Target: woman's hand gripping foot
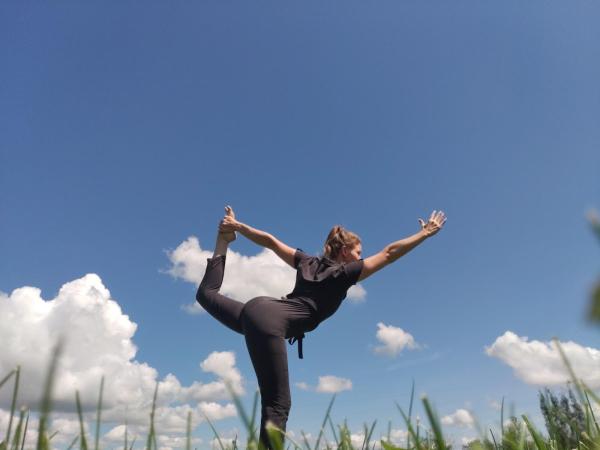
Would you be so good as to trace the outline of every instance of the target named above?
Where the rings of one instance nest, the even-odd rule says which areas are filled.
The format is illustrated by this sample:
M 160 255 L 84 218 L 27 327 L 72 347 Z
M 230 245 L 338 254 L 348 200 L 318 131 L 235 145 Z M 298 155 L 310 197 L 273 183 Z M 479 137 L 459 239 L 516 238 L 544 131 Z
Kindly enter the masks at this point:
M 235 219 L 235 215 L 231 207 L 228 204 L 225 208 L 225 216 L 221 221 L 219 225 L 219 233 L 222 238 L 229 243 L 236 239 L 235 226 L 237 225 L 237 221 Z

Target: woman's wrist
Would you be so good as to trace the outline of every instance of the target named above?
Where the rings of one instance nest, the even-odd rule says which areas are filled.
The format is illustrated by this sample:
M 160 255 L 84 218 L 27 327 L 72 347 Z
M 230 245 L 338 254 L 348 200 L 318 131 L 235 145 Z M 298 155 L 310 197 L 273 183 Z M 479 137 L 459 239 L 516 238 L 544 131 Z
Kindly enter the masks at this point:
M 426 230 L 422 228 L 418 233 L 419 234 L 425 239 L 430 237 L 432 235 L 426 231 Z

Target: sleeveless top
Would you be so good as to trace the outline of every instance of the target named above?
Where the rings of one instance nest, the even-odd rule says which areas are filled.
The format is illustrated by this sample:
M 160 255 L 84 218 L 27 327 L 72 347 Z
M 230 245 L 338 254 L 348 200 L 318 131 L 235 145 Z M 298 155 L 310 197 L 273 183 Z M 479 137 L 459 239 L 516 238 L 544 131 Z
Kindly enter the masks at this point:
M 317 257 L 308 255 L 302 249 L 297 248 L 294 257 L 294 266 L 297 270 L 295 287 L 291 293 L 284 297 L 298 299 L 308 305 L 314 313 L 315 319 L 313 326 L 304 331 L 312 331 L 322 322 L 333 314 L 339 307 L 342 301 L 346 296 L 348 289 L 357 282 L 365 261 L 362 259 L 348 263 L 338 263 L 326 257 Z M 303 332 L 288 339 L 289 344 L 293 344 L 297 339 L 299 358 L 303 359 L 302 350 L 302 341 L 305 336 Z

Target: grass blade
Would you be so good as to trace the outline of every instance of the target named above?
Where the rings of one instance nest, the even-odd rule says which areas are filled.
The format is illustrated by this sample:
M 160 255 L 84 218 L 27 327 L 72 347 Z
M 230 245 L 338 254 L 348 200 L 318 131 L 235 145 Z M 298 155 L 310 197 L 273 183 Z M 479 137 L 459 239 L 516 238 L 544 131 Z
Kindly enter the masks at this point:
M 414 395 L 414 390 L 415 384 L 413 378 L 412 382 L 411 393 L 409 405 L 408 418 L 409 423 L 412 419 L 412 411 Z M 407 448 L 410 448 L 410 433 L 407 437 Z
M 300 431 L 303 438 L 304 445 L 306 446 L 307 450 L 311 450 L 310 444 L 306 435 L 304 431 L 302 430 Z
M 127 450 L 128 448 L 128 429 L 127 418 L 125 421 L 124 444 L 124 450 Z
M 253 417 L 251 421 L 247 415 L 239 398 L 235 393 L 231 384 L 229 380 L 225 379 L 224 380 L 226 387 L 230 394 L 238 412 L 244 423 L 247 429 L 248 433 L 248 446 L 252 442 L 258 442 L 254 428 L 253 422 L 255 421 Z
M 271 449 L 276 450 L 283 450 L 283 438 L 282 440 L 283 431 L 278 427 L 271 421 L 268 419 L 265 426 Z
M 365 446 L 366 450 L 368 450 L 369 442 L 370 440 L 376 424 L 376 420 L 375 420 L 372 425 L 370 429 L 367 434 L 366 423 L 365 426 L 365 432 L 366 430 L 365 437 L 365 441 L 366 445 Z
M 523 414 L 522 416 L 521 416 L 527 427 L 538 449 L 539 450 L 547 450 L 547 447 L 542 437 L 527 417 L 527 416 Z
M 387 442 L 391 442 L 391 420 L 389 420 L 388 425 Z
M 9 421 L 7 434 L 6 439 L 7 446 L 10 441 L 12 428 L 12 424 L 16 405 L 16 401 L 18 393 L 19 382 L 20 374 L 20 366 L 17 366 L 12 400 L 11 404 L 11 408 Z
M 191 411 L 188 411 L 187 421 L 186 438 L 186 450 L 191 450 Z
M 318 449 L 321 438 L 323 434 L 326 423 L 331 411 L 334 401 L 336 397 L 336 394 L 334 393 L 331 400 L 326 412 L 325 418 L 322 424 L 317 440 L 316 439 L 315 449 Z
M 212 423 L 204 413 L 203 414 L 206 420 L 209 424 L 218 441 L 219 445 L 221 448 L 221 450 L 225 450 L 225 449 L 215 428 Z
M 427 398 L 428 397 L 423 397 L 422 400 L 429 420 L 434 434 L 435 441 L 439 450 L 445 450 L 447 446 L 446 445 L 444 440 L 439 422 L 436 415 L 431 406 Z
M 58 361 L 63 350 L 64 342 L 62 338 L 59 338 L 58 342 L 53 350 L 51 360 L 45 381 L 44 390 L 40 407 L 40 413 L 37 444 L 36 446 L 37 450 L 49 450 L 50 448 L 48 439 L 46 433 L 51 407 L 51 403 L 52 389 Z
M 490 432 L 494 446 L 495 449 L 498 450 L 499 448 L 497 443 L 493 432 L 491 428 L 490 427 Z
M 27 412 L 27 416 L 25 424 L 25 430 L 24 428 L 23 438 L 21 446 L 21 450 L 24 450 L 24 448 L 27 432 L 28 428 L 29 414 L 29 409 Z
M 16 370 L 13 369 L 0 381 L 0 388 L 13 376 L 16 371 Z
M 158 380 L 156 383 L 152 406 L 150 416 L 150 424 L 149 433 L 147 439 L 146 450 L 152 450 L 155 441 L 154 436 L 155 431 L 154 428 L 154 419 L 156 404 L 158 388 Z
M 600 436 L 600 427 L 597 421 L 590 402 L 586 391 L 584 391 L 585 397 L 586 397 L 587 405 L 591 414 L 592 422 L 595 426 L 596 432 L 596 436 Z
M 339 440 L 334 426 L 330 416 L 328 418 L 332 432 L 333 435 L 336 442 L 336 445 L 339 446 Z
M 100 430 L 101 416 L 102 402 L 104 383 L 104 376 L 102 376 L 101 379 L 97 410 L 97 415 L 95 435 L 95 450 L 99 450 L 99 440 Z
M 501 418 L 501 439 L 505 438 L 504 437 L 504 396 L 502 397 L 501 406 L 501 412 L 500 410 Z
M 13 439 L 12 449 L 14 450 L 18 450 L 21 438 L 21 434 L 23 425 L 23 422 L 25 414 L 25 410 L 21 408 L 19 420 L 15 431 L 15 435 Z M 7 447 L 8 447 L 9 441 L 8 436 L 6 440 Z
M 81 405 L 79 395 L 79 393 L 76 389 L 76 403 L 79 420 L 80 426 L 80 449 L 82 450 L 86 450 L 88 449 L 87 442 L 85 435 L 84 425 Z
M 409 433 L 407 437 L 407 444 L 408 442 L 408 436 L 412 436 L 414 440 L 416 449 L 420 449 L 421 448 L 420 441 L 418 433 L 418 428 L 416 433 L 410 421 L 404 412 L 398 404 L 396 402 L 396 405 L 402 415 L 407 427 L 408 433 Z M 407 449 L 411 447 L 407 445 Z
M 259 397 L 259 391 L 258 388 L 255 392 L 253 406 L 252 412 L 253 410 L 252 416 L 250 422 L 250 426 L 254 431 L 255 427 L 257 414 L 257 410 Z
M 71 443 L 66 450 L 71 450 L 76 443 L 79 438 L 79 436 L 76 436 L 72 442 Z

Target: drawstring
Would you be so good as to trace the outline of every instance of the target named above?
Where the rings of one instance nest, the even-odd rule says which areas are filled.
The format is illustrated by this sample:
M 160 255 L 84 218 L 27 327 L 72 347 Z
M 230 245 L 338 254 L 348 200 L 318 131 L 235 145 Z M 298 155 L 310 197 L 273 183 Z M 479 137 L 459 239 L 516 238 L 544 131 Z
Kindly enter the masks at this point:
M 302 344 L 303 339 L 305 335 L 306 334 L 302 333 L 287 339 L 291 346 L 292 345 L 297 341 L 298 343 L 298 354 L 300 359 L 303 359 Z M 282 295 L 281 300 L 287 300 L 289 296 L 283 296 Z
M 303 339 L 305 336 L 304 332 L 299 335 L 295 336 L 294 336 L 288 339 L 288 341 L 292 346 L 296 340 L 298 343 L 298 354 L 300 359 L 303 359 L 302 344 Z

